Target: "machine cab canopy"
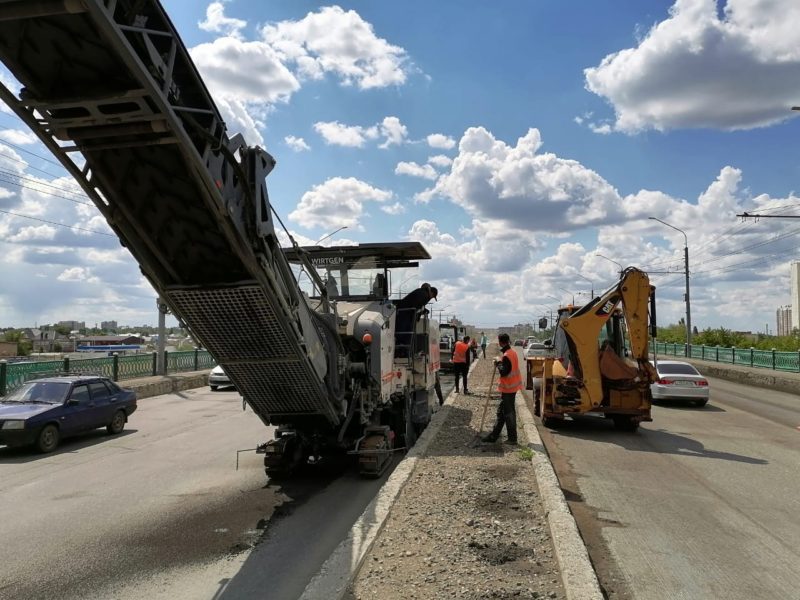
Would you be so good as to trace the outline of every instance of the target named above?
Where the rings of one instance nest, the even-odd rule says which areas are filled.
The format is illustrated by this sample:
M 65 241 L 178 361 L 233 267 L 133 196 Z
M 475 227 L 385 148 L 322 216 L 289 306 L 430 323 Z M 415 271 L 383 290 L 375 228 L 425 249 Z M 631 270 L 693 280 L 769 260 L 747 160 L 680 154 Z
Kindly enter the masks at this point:
M 430 255 L 419 242 L 400 242 L 396 243 L 374 243 L 332 247 L 314 246 L 284 249 L 284 254 L 293 267 L 301 289 L 314 299 L 322 295 L 311 277 L 304 273 L 299 253 L 304 253 L 317 271 L 325 286 L 330 300 L 362 301 L 380 299 L 399 299 L 421 285 L 417 271 L 418 261 L 430 259 Z

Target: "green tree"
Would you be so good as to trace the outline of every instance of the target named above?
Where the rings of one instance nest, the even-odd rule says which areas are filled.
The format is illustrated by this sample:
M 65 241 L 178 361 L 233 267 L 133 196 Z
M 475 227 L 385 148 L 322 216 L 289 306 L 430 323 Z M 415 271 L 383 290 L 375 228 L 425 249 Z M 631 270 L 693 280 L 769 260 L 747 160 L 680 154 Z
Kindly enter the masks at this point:
M 745 337 L 731 330 L 720 327 L 715 329 L 707 328 L 702 331 L 694 338 L 693 343 L 699 345 L 730 347 L 734 346 L 741 347 L 747 347 L 751 344 Z

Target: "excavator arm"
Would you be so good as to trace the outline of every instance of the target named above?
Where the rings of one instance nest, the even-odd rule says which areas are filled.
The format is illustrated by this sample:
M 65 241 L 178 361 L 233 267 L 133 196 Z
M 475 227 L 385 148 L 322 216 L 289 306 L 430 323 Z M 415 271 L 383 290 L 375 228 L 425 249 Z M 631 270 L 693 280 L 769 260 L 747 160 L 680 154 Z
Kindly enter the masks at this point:
M 224 122 L 167 14 L 157 0 L 0 0 L 0 58 L 22 86 L 17 91 L 0 84 L 0 97 L 32 129 L 82 187 L 139 264 L 144 275 L 177 316 L 222 365 L 241 394 L 265 423 L 299 422 L 335 427 L 344 417 L 338 342 L 333 315 L 313 313 L 301 293 L 277 240 L 265 179 L 276 163 L 262 148 L 248 147 L 240 134 L 229 138 Z

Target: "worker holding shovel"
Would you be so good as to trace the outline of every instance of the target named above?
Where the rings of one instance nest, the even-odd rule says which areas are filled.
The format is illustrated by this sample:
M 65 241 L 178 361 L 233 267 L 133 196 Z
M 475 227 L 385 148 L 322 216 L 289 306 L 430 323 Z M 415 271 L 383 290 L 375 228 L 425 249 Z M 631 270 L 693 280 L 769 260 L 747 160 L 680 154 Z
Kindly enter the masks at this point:
M 511 346 L 508 334 L 502 333 L 498 336 L 502 357 L 494 358 L 499 376 L 497 390 L 501 396 L 501 400 L 497 410 L 497 419 L 493 430 L 480 441 L 487 443 L 493 443 L 497 441 L 504 426 L 506 427 L 507 443 L 517 445 L 516 413 L 515 404 L 516 392 L 523 389 L 521 373 L 519 369 L 519 359 L 517 353 Z

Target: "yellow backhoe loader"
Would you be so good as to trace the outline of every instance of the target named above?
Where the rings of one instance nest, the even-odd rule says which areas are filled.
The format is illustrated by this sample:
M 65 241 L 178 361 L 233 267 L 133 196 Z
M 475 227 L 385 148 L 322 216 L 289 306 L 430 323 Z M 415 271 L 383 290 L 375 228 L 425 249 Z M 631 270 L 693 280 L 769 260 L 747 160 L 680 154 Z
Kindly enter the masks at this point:
M 552 342 L 553 356 L 527 358 L 528 389 L 534 389 L 534 410 L 546 426 L 557 426 L 565 417 L 593 413 L 613 419 L 616 427 L 634 432 L 642 421 L 652 421 L 650 384 L 657 379 L 656 371 L 649 360 L 649 336 L 655 336 L 655 290 L 645 272 L 629 266 L 616 284 L 584 306 L 561 307 Z

